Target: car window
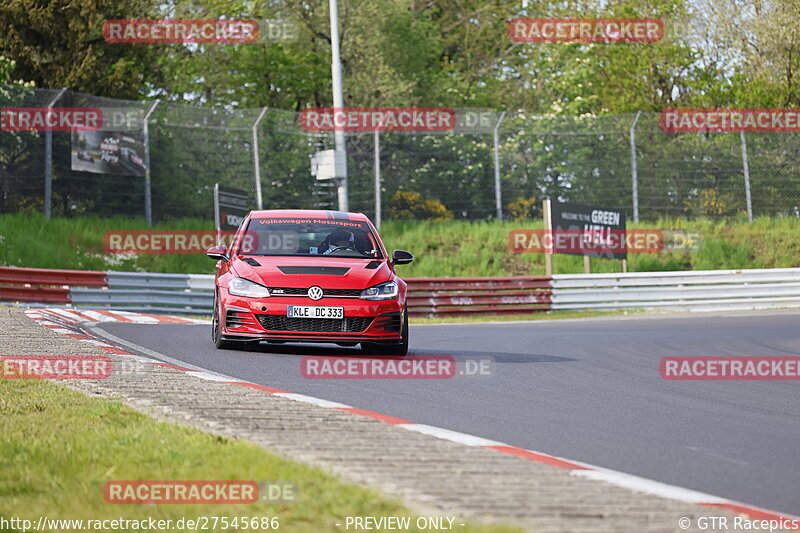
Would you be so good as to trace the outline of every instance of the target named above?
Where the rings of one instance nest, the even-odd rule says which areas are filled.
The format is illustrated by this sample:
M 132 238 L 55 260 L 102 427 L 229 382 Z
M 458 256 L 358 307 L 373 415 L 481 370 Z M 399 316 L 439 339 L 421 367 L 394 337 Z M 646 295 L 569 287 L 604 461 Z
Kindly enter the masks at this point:
M 249 255 L 302 256 L 372 258 L 383 258 L 377 239 L 366 222 L 360 221 L 318 219 L 269 219 L 250 219 L 238 247 L 237 253 Z

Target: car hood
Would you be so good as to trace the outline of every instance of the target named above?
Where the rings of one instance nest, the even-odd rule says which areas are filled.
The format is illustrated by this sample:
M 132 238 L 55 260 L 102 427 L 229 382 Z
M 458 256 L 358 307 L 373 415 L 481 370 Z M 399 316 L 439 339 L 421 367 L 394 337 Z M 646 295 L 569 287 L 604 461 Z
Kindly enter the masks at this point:
M 315 285 L 325 288 L 337 289 L 339 288 L 364 289 L 392 279 L 393 275 L 385 260 L 373 260 L 341 258 L 287 257 L 246 256 L 233 258 L 232 268 L 238 276 L 261 284 L 268 287 L 288 287 L 305 288 Z M 368 265 L 373 266 L 378 265 L 374 268 L 367 268 Z

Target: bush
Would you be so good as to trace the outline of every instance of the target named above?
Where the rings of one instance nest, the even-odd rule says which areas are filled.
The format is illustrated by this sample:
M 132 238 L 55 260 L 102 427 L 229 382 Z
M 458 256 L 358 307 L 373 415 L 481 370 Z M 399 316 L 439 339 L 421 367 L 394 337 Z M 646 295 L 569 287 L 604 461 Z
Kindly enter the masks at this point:
M 736 206 L 737 202 L 732 193 L 721 193 L 715 189 L 702 189 L 692 198 L 684 202 L 691 216 L 696 217 L 707 217 L 713 219 L 717 219 L 736 215 L 738 211 Z
M 537 198 L 533 196 L 526 198 L 520 196 L 512 202 L 505 205 L 507 210 L 515 220 L 523 220 L 540 218 L 541 215 Z
M 390 201 L 390 217 L 395 220 L 420 220 L 443 221 L 452 219 L 453 215 L 440 201 L 433 199 L 427 199 L 423 200 L 420 193 L 405 191 L 397 191 L 392 197 Z

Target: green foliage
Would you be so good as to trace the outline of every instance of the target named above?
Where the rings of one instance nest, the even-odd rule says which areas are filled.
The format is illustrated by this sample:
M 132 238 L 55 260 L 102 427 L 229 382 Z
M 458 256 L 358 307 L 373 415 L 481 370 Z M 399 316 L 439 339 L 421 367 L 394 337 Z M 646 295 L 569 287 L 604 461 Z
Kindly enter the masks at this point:
M 729 216 L 737 212 L 733 194 L 729 193 L 722 193 L 716 189 L 703 189 L 698 191 L 692 198 L 686 201 L 686 204 L 693 214 L 702 217 L 717 218 Z
M 453 218 L 453 214 L 439 201 L 431 198 L 423 199 L 421 193 L 402 191 L 398 191 L 391 197 L 390 212 L 391 217 L 396 220 L 429 220 L 437 222 L 448 220 Z
M 798 87 L 792 76 L 800 66 L 800 49 L 791 36 L 799 30 L 793 0 L 778 0 L 757 11 L 732 8 L 733 3 L 717 0 L 698 4 L 683 0 L 623 0 L 611 3 L 584 0 L 564 4 L 532 0 L 524 13 L 516 3 L 478 0 L 447 0 L 426 3 L 403 0 L 342 0 L 340 14 L 346 104 L 351 105 L 413 105 L 526 109 L 533 114 L 576 115 L 653 111 L 683 105 L 774 107 L 798 104 Z M 6 0 L 0 13 L 0 25 L 8 30 L 0 37 L 0 49 L 17 61 L 12 77 L 35 81 L 37 86 L 55 88 L 63 86 L 98 95 L 134 98 L 157 95 L 172 101 L 190 101 L 207 105 L 243 107 L 266 106 L 296 110 L 309 106 L 330 105 L 330 38 L 327 0 L 257 3 L 246 0 L 178 0 L 173 2 L 90 0 L 79 5 L 62 0 L 43 4 L 34 0 Z M 298 27 L 297 41 L 240 44 L 148 45 L 108 44 L 101 34 L 105 19 L 145 18 L 221 18 L 289 21 Z M 663 19 L 668 33 L 661 42 L 612 44 L 514 43 L 507 36 L 507 21 L 534 13 L 539 17 L 647 17 Z M 698 46 L 698 33 L 706 42 Z
M 44 219 L 41 215 L 0 215 L 0 265 L 51 268 L 192 273 L 213 273 L 213 262 L 203 254 L 107 255 L 102 248 L 106 231 L 157 230 L 211 230 L 211 225 L 206 221 L 194 219 L 166 222 L 149 229 L 142 219 L 84 217 Z M 530 220 L 491 222 L 389 220 L 383 222 L 380 234 L 388 250 L 405 249 L 415 254 L 415 262 L 402 268 L 401 276 L 497 276 L 543 274 L 545 266 L 543 254 L 510 252 L 508 244 L 509 231 L 517 229 L 542 229 L 542 221 Z M 629 254 L 629 270 L 634 271 L 655 271 L 708 269 L 800 267 L 800 220 L 793 218 L 759 218 L 755 222 L 703 219 L 664 219 L 655 224 L 629 224 L 629 228 L 686 230 L 700 234 L 700 247 L 682 252 Z M 555 273 L 576 273 L 584 271 L 581 256 L 559 255 L 554 258 Z M 592 259 L 592 272 L 617 272 L 620 268 L 618 261 Z
M 35 0 L 9 0 L 2 3 L 0 11 L 0 25 L 4 30 L 0 35 L 0 49 L 16 61 L 14 77 L 34 81 L 37 87 L 54 88 L 66 87 L 91 94 L 122 98 L 134 98 L 146 95 L 148 85 L 158 81 L 160 73 L 153 68 L 155 56 L 168 45 L 135 45 L 106 43 L 103 38 L 103 22 L 112 19 L 138 19 L 155 18 L 155 3 L 149 0 L 134 0 L 123 2 L 108 0 L 84 0 L 77 2 L 62 0 L 43 2 Z
M 728 269 L 751 268 L 762 268 L 760 258 L 754 256 L 750 247 L 746 244 L 738 244 L 729 242 L 719 239 L 707 239 L 702 248 L 695 258 L 693 262 L 695 269 L 702 270 L 720 268 L 713 265 L 725 264 Z
M 537 196 L 626 208 L 632 204 L 627 132 L 636 110 L 659 111 L 666 107 L 779 107 L 800 105 L 800 86 L 793 81 L 800 65 L 799 18 L 794 0 L 775 0 L 756 9 L 725 0 L 641 0 L 554 2 L 531 0 L 523 13 L 519 3 L 478 0 L 411 1 L 405 0 L 339 0 L 346 106 L 436 106 L 526 109 L 524 116 L 508 115 L 500 138 L 504 200 Z M 330 35 L 327 0 L 252 2 L 248 0 L 135 0 L 131 2 L 4 0 L 0 14 L 0 50 L 17 63 L 0 59 L 0 81 L 28 80 L 46 88 L 68 87 L 98 95 L 188 103 L 226 110 L 266 106 L 288 110 L 332 105 L 330 85 Z M 731 216 L 744 211 L 740 155 L 731 135 L 667 135 L 643 117 L 638 130 L 640 214 L 651 221 L 666 212 L 689 216 Z M 213 117 L 166 123 L 164 106 L 153 117 L 151 159 L 155 217 L 208 217 L 211 187 L 218 182 L 252 191 L 251 116 L 246 114 L 235 131 L 219 126 Z M 418 191 L 437 198 L 454 218 L 487 219 L 493 216 L 491 147 L 486 135 L 404 135 L 382 134 L 382 169 L 388 199 L 398 191 Z M 237 18 L 283 20 L 297 24 L 297 41 L 275 43 L 174 45 L 105 43 L 101 32 L 105 19 L 158 18 Z M 320 203 L 319 187 L 308 175 L 308 154 L 331 146 L 331 135 L 307 136 L 287 119 L 269 112 L 261 125 L 259 140 L 264 202 L 268 207 L 311 207 Z M 646 17 L 663 19 L 667 35 L 657 43 L 513 43 L 507 35 L 508 20 L 533 15 L 540 17 Z M 69 171 L 69 137 L 54 133 L 54 213 L 139 214 L 143 204 L 143 183 Z M 800 192 L 793 165 L 800 157 L 785 135 L 752 139 L 753 206 L 774 206 L 770 213 L 792 214 Z M 5 211 L 33 205 L 41 189 L 42 146 L 37 133 L 3 134 L 0 144 L 0 185 Z M 354 135 L 349 136 L 352 205 L 371 212 L 369 176 L 364 168 L 371 142 Z M 570 129 L 580 135 L 560 135 Z
M 532 196 L 527 198 L 520 196 L 513 201 L 507 204 L 506 207 L 506 211 L 516 220 L 536 219 L 541 217 L 541 213 L 539 207 L 540 203 L 535 196 Z

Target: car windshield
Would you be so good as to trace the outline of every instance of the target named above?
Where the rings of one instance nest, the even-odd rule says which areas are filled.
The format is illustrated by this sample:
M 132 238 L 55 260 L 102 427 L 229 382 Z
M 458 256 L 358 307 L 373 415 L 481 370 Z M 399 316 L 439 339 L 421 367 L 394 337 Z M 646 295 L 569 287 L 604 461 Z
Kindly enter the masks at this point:
M 383 258 L 377 239 L 366 222 L 360 221 L 317 219 L 284 219 L 269 218 L 265 219 L 250 219 L 241 237 L 238 253 L 242 255 L 273 256 L 305 256 L 371 258 Z

